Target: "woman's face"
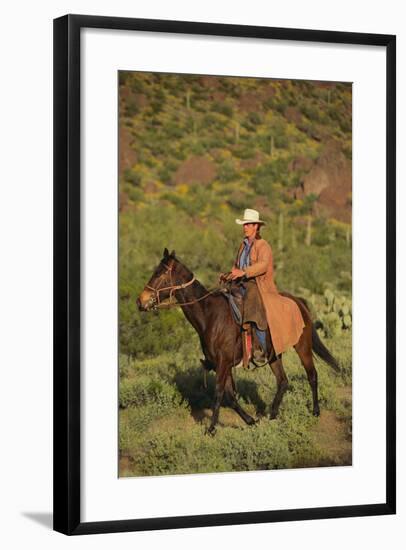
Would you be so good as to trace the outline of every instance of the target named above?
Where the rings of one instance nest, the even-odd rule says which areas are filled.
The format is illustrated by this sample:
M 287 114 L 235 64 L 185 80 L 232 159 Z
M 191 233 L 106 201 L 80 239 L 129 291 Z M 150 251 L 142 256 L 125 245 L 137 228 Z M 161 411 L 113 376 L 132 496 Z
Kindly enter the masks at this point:
M 244 236 L 248 238 L 249 239 L 253 239 L 255 236 L 257 231 L 258 225 L 257 223 L 247 223 L 243 225 Z

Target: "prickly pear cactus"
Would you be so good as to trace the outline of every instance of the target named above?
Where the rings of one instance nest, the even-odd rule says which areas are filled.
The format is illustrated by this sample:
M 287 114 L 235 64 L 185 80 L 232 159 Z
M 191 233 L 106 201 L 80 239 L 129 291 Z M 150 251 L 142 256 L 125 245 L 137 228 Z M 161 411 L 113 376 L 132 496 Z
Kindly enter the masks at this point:
M 322 320 L 324 328 L 325 335 L 330 338 L 339 335 L 342 329 L 342 322 L 340 317 L 337 312 L 332 311 L 324 315 Z
M 352 325 L 352 317 L 349 315 L 344 315 L 342 319 L 343 327 L 349 329 Z
M 313 302 L 319 318 L 323 325 L 323 332 L 326 337 L 331 337 L 339 335 L 341 330 L 346 330 L 351 329 L 352 323 L 352 306 L 351 299 L 346 296 L 337 294 L 336 290 L 329 284 L 327 284 L 323 295 L 321 298 L 315 298 Z
M 330 308 L 330 312 L 332 310 L 334 302 L 334 298 L 335 298 L 334 294 L 331 290 L 327 288 L 324 293 L 324 295 L 326 302 L 327 306 Z
M 313 319 L 320 319 L 322 326 L 317 329 L 322 336 L 329 337 L 339 336 L 342 330 L 350 330 L 352 326 L 352 303 L 350 298 L 344 295 L 338 294 L 331 284 L 326 283 L 323 295 L 317 295 L 312 293 L 307 289 L 301 286 L 298 290 L 301 296 L 306 299 L 308 305 L 311 310 Z

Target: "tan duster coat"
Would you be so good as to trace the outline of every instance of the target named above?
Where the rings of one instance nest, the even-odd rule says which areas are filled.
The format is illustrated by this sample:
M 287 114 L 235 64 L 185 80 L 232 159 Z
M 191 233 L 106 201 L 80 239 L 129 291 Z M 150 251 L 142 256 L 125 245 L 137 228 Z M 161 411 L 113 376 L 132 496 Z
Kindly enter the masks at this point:
M 293 300 L 279 294 L 273 278 L 273 259 L 271 246 L 262 238 L 260 239 L 255 239 L 250 251 L 250 258 L 249 265 L 244 270 L 248 278 L 255 277 L 257 284 L 265 309 L 268 323 L 274 348 L 277 355 L 285 351 L 297 343 L 302 333 L 305 324 L 299 308 Z M 242 241 L 237 255 L 235 266 L 238 267 L 240 256 L 244 247 L 244 243 Z

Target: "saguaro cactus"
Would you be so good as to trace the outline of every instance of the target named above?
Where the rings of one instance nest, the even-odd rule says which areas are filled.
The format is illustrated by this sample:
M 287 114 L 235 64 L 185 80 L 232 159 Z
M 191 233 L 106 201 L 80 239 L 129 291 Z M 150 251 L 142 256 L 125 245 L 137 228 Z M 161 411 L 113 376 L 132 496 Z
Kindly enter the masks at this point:
M 351 243 L 351 229 L 349 225 L 348 225 L 346 229 L 346 242 L 349 247 Z
M 284 240 L 284 217 L 283 212 L 279 212 L 278 227 L 278 248 L 280 251 L 283 250 Z
M 239 141 L 240 123 L 237 121 L 234 122 L 235 130 L 235 141 L 238 145 Z
M 297 246 L 296 232 L 294 227 L 292 225 L 291 232 L 291 241 L 292 247 L 294 250 Z
M 312 218 L 309 214 L 307 221 L 306 237 L 305 242 L 305 243 L 307 246 L 311 246 L 312 240 Z

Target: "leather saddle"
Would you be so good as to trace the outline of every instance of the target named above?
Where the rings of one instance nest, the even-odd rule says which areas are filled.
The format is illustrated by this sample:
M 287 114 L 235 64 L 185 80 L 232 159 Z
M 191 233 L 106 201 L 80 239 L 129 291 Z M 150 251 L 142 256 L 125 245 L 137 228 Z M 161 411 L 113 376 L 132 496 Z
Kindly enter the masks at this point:
M 239 326 L 242 326 L 243 312 L 243 299 L 242 288 L 241 284 L 233 283 L 226 288 L 222 290 L 229 303 L 232 314 L 235 321 Z

